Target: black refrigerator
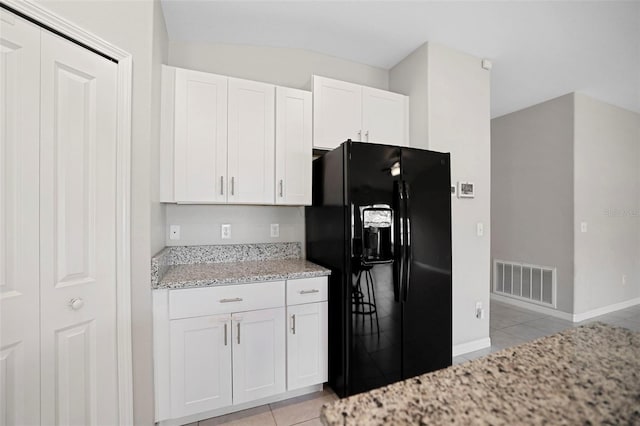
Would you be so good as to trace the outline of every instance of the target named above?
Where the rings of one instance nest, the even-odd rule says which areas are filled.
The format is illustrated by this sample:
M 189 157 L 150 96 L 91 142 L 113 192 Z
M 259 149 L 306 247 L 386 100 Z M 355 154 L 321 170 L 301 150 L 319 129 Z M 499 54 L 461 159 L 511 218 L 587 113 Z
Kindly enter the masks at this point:
M 307 258 L 332 270 L 329 280 L 329 384 L 341 398 L 451 365 L 452 335 L 451 212 L 450 154 L 411 148 L 349 141 L 313 161 L 313 203 L 305 210 Z

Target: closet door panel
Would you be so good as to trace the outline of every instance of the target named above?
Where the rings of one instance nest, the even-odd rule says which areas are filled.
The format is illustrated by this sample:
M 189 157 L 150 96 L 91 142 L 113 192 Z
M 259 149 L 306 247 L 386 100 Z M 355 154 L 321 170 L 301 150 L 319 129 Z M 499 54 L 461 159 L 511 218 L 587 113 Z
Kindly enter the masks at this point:
M 41 81 L 40 234 L 41 349 L 42 353 L 41 376 L 42 424 L 118 424 L 117 396 L 115 215 L 116 211 L 116 64 L 56 36 L 42 31 Z
M 40 28 L 4 11 L 0 11 L 0 425 L 34 425 L 40 423 L 39 352 L 39 342 L 38 209 L 38 172 L 40 59 Z

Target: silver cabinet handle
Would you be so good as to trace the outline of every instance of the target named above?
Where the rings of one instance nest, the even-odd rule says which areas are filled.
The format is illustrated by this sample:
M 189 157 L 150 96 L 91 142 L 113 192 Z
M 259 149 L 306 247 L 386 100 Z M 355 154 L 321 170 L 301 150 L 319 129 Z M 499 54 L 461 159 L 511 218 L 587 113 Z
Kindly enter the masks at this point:
M 302 295 L 306 294 L 319 293 L 319 290 L 317 289 L 311 289 L 309 290 L 302 290 L 298 293 Z
M 365 133 L 366 141 L 369 142 L 369 132 L 368 129 Z
M 296 328 L 295 315 L 294 313 L 291 317 L 291 321 L 292 323 L 291 328 L 292 334 L 296 335 Z
M 79 298 L 73 298 L 68 302 L 68 306 L 73 310 L 77 310 L 76 311 L 80 309 L 84 306 L 84 302 L 83 299 Z
M 235 178 L 233 177 L 231 177 L 231 195 L 234 195 L 235 183 Z
M 237 322 L 237 343 L 240 344 L 240 322 Z
M 219 303 L 226 303 L 239 302 L 243 301 L 243 298 L 241 298 L 235 297 L 237 298 L 221 299 L 220 299 Z
M 224 328 L 224 345 L 227 346 L 228 330 L 228 326 L 226 322 L 225 321 Z
M 360 130 L 357 132 L 358 136 L 358 140 L 359 142 L 362 138 L 362 130 Z
M 220 195 L 224 195 L 224 176 L 221 176 L 220 179 Z
M 284 180 L 280 179 L 279 184 L 279 195 L 282 199 L 283 195 L 283 181 Z

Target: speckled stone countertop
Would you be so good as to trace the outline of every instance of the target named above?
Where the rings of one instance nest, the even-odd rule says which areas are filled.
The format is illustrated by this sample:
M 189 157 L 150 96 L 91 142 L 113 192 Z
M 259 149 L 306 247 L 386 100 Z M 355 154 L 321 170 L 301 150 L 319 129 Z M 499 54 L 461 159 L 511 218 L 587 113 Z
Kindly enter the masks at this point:
M 322 409 L 322 421 L 330 425 L 400 425 L 481 424 L 504 425 L 526 424 L 573 425 L 601 424 L 620 425 L 640 425 L 640 333 L 599 323 L 571 329 L 512 348 L 508 348 L 479 359 L 413 378 L 325 405 Z
M 153 289 L 173 289 L 237 284 L 253 282 L 305 278 L 330 275 L 330 270 L 301 258 L 301 243 L 269 243 L 267 244 L 247 244 L 203 246 L 167 247 L 151 259 L 151 280 Z

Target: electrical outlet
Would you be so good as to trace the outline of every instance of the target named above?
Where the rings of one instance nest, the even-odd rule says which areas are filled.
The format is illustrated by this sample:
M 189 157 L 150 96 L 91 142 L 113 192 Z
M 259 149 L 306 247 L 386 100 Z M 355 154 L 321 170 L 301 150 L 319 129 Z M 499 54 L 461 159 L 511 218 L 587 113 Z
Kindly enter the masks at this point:
M 627 276 L 628 275 L 624 274 L 622 276 L 622 285 L 625 286 L 627 285 Z
M 480 302 L 476 302 L 475 309 L 475 315 L 477 319 L 484 319 L 484 311 L 482 307 L 482 303 Z
M 274 238 L 280 237 L 279 236 L 279 224 L 271 224 L 270 227 L 270 236 Z
M 180 238 L 180 226 L 178 225 L 170 225 L 169 234 L 170 241 L 171 240 L 179 240 Z
M 231 239 L 231 224 L 222 224 L 221 227 L 221 239 Z

